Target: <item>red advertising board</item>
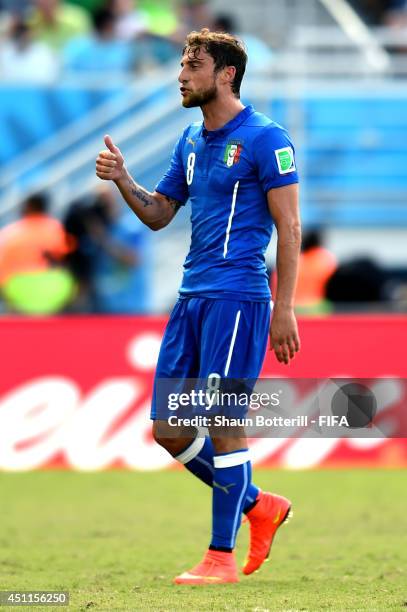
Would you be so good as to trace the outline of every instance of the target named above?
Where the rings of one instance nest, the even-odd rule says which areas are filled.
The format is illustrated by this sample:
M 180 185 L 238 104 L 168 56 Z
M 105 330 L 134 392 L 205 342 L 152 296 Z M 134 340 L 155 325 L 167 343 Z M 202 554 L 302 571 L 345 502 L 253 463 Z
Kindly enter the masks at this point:
M 166 319 L 162 317 L 74 317 L 46 319 L 1 319 L 0 324 L 0 470 L 24 470 L 59 467 L 82 470 L 91 470 L 118 467 L 145 470 L 159 469 L 174 464 L 167 453 L 152 441 L 149 414 L 154 369 Z M 336 317 L 300 320 L 302 350 L 288 367 L 278 364 L 273 354 L 268 352 L 262 373 L 265 377 L 289 378 L 387 378 L 386 403 L 381 409 L 391 417 L 393 408 L 407 406 L 407 358 L 407 317 L 400 316 Z M 401 438 L 312 439 L 305 436 L 294 438 L 258 439 L 251 441 L 252 456 L 255 464 L 296 468 L 360 465 L 398 467 L 407 465 L 407 442 Z M 386 381 L 376 380 L 375 385 L 382 385 Z M 303 398 L 294 398 L 293 403 L 301 402 Z

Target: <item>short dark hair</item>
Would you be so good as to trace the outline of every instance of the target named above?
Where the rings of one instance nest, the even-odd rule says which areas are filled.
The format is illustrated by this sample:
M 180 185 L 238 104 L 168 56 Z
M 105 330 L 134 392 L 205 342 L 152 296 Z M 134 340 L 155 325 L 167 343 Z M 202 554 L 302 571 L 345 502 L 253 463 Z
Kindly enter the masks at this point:
M 213 58 L 216 72 L 221 70 L 226 67 L 233 66 L 236 68 L 236 74 L 232 84 L 232 92 L 238 97 L 240 97 L 240 87 L 245 72 L 247 61 L 247 54 L 243 42 L 235 36 L 224 32 L 215 32 L 211 31 L 207 28 L 203 28 L 200 32 L 194 30 L 187 36 L 183 50 L 184 54 L 189 48 L 195 55 L 201 47 Z
M 323 239 L 322 230 L 319 228 L 312 228 L 304 233 L 302 238 L 301 251 L 306 252 L 312 249 L 316 248 L 321 247 L 323 243 Z
M 39 213 L 43 213 L 47 212 L 48 208 L 48 198 L 46 194 L 42 193 L 35 193 L 28 196 L 24 201 L 22 207 L 24 214 Z

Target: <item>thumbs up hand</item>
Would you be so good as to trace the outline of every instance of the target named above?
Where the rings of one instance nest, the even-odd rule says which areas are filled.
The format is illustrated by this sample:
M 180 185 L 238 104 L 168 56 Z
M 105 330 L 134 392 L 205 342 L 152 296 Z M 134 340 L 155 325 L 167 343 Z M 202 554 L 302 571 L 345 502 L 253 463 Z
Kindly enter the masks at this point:
M 119 148 L 115 146 L 110 136 L 106 134 L 104 141 L 107 149 L 100 152 L 96 160 L 96 175 L 103 180 L 111 180 L 116 181 L 124 177 L 124 158 Z

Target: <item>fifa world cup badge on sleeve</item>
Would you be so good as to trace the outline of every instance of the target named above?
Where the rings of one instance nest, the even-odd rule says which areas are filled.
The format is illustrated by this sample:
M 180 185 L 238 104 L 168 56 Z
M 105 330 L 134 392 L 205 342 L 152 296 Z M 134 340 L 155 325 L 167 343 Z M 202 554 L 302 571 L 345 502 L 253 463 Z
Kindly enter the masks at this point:
M 294 157 L 294 153 L 292 147 L 286 147 L 275 150 L 275 151 L 279 172 L 281 174 L 285 174 L 296 171 L 296 169 Z

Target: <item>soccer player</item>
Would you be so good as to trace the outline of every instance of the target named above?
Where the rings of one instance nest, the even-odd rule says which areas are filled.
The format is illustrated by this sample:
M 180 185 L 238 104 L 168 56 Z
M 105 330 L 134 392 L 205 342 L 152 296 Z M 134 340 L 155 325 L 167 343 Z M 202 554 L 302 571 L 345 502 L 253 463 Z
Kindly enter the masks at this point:
M 128 205 L 145 224 L 155 231 L 165 227 L 189 198 L 191 204 L 192 238 L 179 297 L 170 317 L 162 343 L 156 370 L 156 380 L 198 378 L 255 379 L 259 376 L 270 334 L 270 346 L 279 362 L 287 364 L 301 347 L 293 305 L 301 237 L 298 203 L 298 184 L 293 145 L 284 129 L 267 117 L 242 104 L 239 92 L 247 61 L 244 46 L 235 36 L 204 30 L 188 34 L 183 52 L 179 80 L 183 106 L 187 108 L 200 106 L 204 120 L 187 127 L 175 146 L 168 171 L 152 194 L 135 182 L 126 169 L 122 155 L 109 136 L 105 137 L 106 148 L 97 158 L 96 171 L 98 178 L 114 181 Z M 238 574 L 233 551 L 242 513 L 246 514 L 250 525 L 250 549 L 242 572 L 250 575 L 266 560 L 276 531 L 290 513 L 291 502 L 282 496 L 262 491 L 251 482 L 251 465 L 245 436 L 194 436 L 190 433 L 176 438 L 167 433 L 162 420 L 157 420 L 156 391 L 151 414 L 155 439 L 193 474 L 212 488 L 212 537 L 209 548 L 199 564 L 174 579 L 177 584 L 212 584 L 238 582 Z M 277 258 L 278 284 L 271 323 L 270 294 L 264 257 L 274 223 L 278 232 Z

